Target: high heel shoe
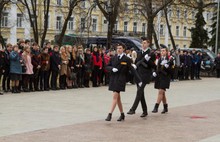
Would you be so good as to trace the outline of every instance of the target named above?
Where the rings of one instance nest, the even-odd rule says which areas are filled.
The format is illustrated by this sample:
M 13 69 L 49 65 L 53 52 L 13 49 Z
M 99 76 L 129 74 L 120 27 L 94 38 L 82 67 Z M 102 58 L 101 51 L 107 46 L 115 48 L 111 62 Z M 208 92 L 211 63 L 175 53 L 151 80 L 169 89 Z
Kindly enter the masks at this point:
M 125 117 L 124 113 L 121 113 L 121 115 L 118 119 L 117 121 L 124 121 Z
M 111 121 L 112 115 L 110 112 L 105 120 L 106 121 Z

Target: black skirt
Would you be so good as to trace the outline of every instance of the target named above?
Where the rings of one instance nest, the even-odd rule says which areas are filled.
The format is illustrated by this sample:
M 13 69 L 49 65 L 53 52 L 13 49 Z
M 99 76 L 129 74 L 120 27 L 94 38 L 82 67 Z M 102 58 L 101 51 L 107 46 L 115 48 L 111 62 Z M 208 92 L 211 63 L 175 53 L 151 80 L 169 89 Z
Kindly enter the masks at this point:
M 15 81 L 20 80 L 18 81 L 22 80 L 22 74 L 11 73 L 10 76 L 10 80 Z

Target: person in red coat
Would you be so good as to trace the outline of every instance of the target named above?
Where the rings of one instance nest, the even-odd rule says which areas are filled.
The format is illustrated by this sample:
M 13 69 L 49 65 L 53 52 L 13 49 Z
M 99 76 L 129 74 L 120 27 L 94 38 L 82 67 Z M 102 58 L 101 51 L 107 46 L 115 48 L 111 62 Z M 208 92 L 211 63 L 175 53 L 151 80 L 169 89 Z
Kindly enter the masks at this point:
M 93 64 L 93 68 L 92 77 L 93 87 L 98 87 L 98 83 L 97 85 L 98 82 L 100 70 L 102 69 L 102 59 L 97 47 L 94 47 L 92 55 Z

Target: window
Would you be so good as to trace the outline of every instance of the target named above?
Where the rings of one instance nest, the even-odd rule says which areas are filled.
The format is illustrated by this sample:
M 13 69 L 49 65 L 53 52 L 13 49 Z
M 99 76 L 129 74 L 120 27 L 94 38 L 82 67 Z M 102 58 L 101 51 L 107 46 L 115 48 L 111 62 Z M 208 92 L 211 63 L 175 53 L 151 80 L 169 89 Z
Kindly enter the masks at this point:
M 171 44 L 168 44 L 168 49 L 171 49 Z
M 187 35 L 187 27 L 185 25 L 183 31 L 183 36 L 186 37 Z
M 62 22 L 61 24 L 62 17 L 61 16 L 57 16 L 56 21 L 56 28 L 57 30 L 61 30 Z
M 21 14 L 17 14 L 17 27 L 19 28 L 23 27 L 22 26 L 23 15 Z
M 126 3 L 124 3 L 126 13 L 128 10 L 129 12 L 128 5 L 127 3 Z
M 178 8 L 177 13 L 177 17 L 179 20 L 180 16 L 180 10 Z
M 179 48 L 179 45 L 177 43 L 176 48 Z
M 143 23 L 142 26 L 142 32 L 145 33 L 146 31 L 146 23 Z
M 57 5 L 60 5 L 58 6 L 62 5 L 62 0 L 57 0 Z
M 128 22 L 124 22 L 124 32 L 127 32 L 128 26 Z
M 136 3 L 134 6 L 134 13 L 137 14 L 138 14 L 138 10 L 137 5 Z
M 117 31 L 118 30 L 117 26 L 118 28 L 118 21 L 116 21 L 116 23 L 114 25 L 114 31 Z
M 136 34 L 137 30 L 137 22 L 134 22 L 133 25 L 133 32 L 135 32 Z
M 74 28 L 74 19 L 75 18 L 71 17 L 68 22 L 68 28 L 69 30 L 73 30 Z
M 184 10 L 184 18 L 187 19 L 187 10 Z
M 85 18 L 81 18 L 81 32 L 83 32 L 85 28 Z
M 173 16 L 172 15 L 172 9 L 170 7 L 168 10 L 169 17 Z
M 97 31 L 97 19 L 92 19 L 92 31 L 95 32 Z
M 160 25 L 160 35 L 164 35 L 164 25 Z
M 1 22 L 1 26 L 3 27 L 7 27 L 8 25 L 8 13 L 3 13 L 2 19 L 1 18 L 0 20 L 3 20 Z
M 46 18 L 44 18 L 44 24 L 47 24 L 48 29 L 50 25 L 50 17 L 48 13 L 48 21 L 46 23 Z
M 106 20 L 104 20 L 104 24 L 107 24 L 109 22 Z
M 196 12 L 192 11 L 192 19 L 195 19 L 195 13 Z
M 86 8 L 86 2 L 87 1 L 83 0 L 81 2 L 81 8 Z
M 184 45 L 183 48 L 186 48 L 186 45 Z
M 176 26 L 176 36 L 179 36 L 179 26 Z

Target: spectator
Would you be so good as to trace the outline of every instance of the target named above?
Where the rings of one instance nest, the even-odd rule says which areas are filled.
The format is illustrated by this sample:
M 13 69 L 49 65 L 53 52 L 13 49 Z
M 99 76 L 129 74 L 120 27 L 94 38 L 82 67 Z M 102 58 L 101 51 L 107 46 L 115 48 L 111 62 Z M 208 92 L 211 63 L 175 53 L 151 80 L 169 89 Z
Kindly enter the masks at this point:
M 43 48 L 43 50 L 41 54 L 41 63 L 40 67 L 41 65 L 40 76 L 40 90 L 42 91 L 46 90 L 44 91 L 49 91 L 49 85 L 48 87 L 49 82 L 48 84 L 49 80 L 48 78 L 50 67 L 50 56 L 48 52 L 48 48 L 44 47 L 46 48 Z
M 220 78 L 220 53 L 218 53 L 217 57 L 215 59 L 216 68 L 217 78 Z
M 59 71 L 61 68 L 61 56 L 59 52 L 59 47 L 60 46 L 56 45 L 53 47 L 53 51 L 51 56 L 50 57 L 51 68 L 52 72 L 51 83 L 51 89 L 53 90 L 57 90 L 59 89 L 57 85 L 57 80 L 59 72 Z
M 22 54 L 22 58 L 24 62 L 26 68 L 26 72 L 24 72 L 23 77 L 23 86 L 24 84 L 23 88 L 24 92 L 29 92 L 30 90 L 30 79 L 33 74 L 33 67 L 31 59 L 31 51 L 29 46 L 27 44 L 24 48 L 24 52 Z
M 65 90 L 67 85 L 66 81 L 67 75 L 68 64 L 69 60 L 68 62 L 68 57 L 66 51 L 66 47 L 64 46 L 63 45 L 60 49 L 61 63 L 60 78 L 60 82 L 59 80 L 60 84 L 60 89 L 64 90 L 64 88 Z
M 93 69 L 92 75 L 93 79 L 92 78 L 93 82 L 93 87 L 98 87 L 98 83 L 99 77 L 98 79 L 100 72 L 100 71 L 102 68 L 102 59 L 97 47 L 94 47 L 92 55 L 94 68 Z
M 6 50 L 4 52 L 4 68 L 2 87 L 4 92 L 8 92 L 12 91 L 10 89 L 10 53 L 12 50 L 12 46 L 11 44 L 7 44 L 6 46 Z
M 83 82 L 84 80 L 84 67 L 85 59 L 82 46 L 80 46 L 79 45 L 78 50 L 76 57 L 76 62 L 77 76 L 77 84 L 79 88 L 84 88 Z
M 88 88 L 89 88 L 89 83 L 92 71 L 93 65 L 91 52 L 89 48 L 88 47 L 85 51 L 85 56 L 84 54 L 85 58 L 85 62 L 84 66 L 85 70 L 84 82 L 84 86 Z
M 2 48 L 2 46 L 0 43 L 0 82 L 1 80 L 3 71 L 5 70 L 3 68 L 4 64 L 4 52 Z M 0 95 L 3 95 L 2 89 L 0 87 Z M 2 85 L 1 84 L 1 86 L 2 86 Z
M 18 91 L 19 81 L 22 80 L 22 65 L 21 67 L 22 59 L 20 55 L 19 56 L 20 51 L 19 47 L 16 45 L 13 46 L 13 50 L 10 54 L 10 78 L 12 81 L 12 93 L 20 93 L 19 89 Z

